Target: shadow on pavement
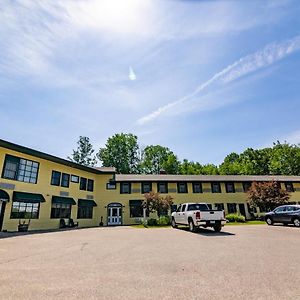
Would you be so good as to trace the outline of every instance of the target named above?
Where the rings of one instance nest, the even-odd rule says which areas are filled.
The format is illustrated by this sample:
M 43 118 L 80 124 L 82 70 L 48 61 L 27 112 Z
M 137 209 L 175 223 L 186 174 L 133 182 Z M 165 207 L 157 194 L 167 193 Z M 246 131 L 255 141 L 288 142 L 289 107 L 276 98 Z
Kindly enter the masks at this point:
M 45 230 L 34 230 L 26 232 L 0 232 L 0 240 L 2 239 L 9 238 L 13 237 L 30 235 L 47 233 L 62 232 L 69 231 L 80 230 L 90 228 L 94 228 L 99 227 L 97 226 L 95 227 L 91 227 L 73 228 L 53 229 Z
M 221 236 L 232 236 L 236 235 L 234 233 L 226 232 L 227 231 L 216 232 L 212 229 L 209 229 L 201 228 L 194 232 L 189 231 L 189 228 L 187 227 L 178 227 L 177 229 L 179 230 L 186 231 L 190 233 L 195 234 L 206 236 L 216 237 Z

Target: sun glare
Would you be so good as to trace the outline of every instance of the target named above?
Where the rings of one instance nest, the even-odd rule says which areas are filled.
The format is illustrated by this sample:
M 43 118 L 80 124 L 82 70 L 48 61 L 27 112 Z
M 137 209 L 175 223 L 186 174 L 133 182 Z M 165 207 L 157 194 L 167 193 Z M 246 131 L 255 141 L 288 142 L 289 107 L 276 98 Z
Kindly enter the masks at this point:
M 122 33 L 129 33 L 140 30 L 145 23 L 146 14 L 150 6 L 150 1 L 146 0 L 97 0 L 81 2 L 79 6 L 76 6 L 75 14 L 71 13 L 72 17 L 76 16 L 75 22 L 83 26 L 92 27 L 102 29 L 100 28 Z

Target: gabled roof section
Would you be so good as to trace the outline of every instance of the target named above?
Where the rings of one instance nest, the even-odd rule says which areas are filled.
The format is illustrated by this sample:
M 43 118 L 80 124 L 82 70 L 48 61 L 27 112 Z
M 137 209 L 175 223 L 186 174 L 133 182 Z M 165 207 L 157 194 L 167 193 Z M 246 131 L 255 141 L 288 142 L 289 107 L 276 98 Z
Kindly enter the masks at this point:
M 87 167 L 68 160 L 57 157 L 46 153 L 42 152 L 29 148 L 16 144 L 0 139 L 0 147 L 1 147 L 15 151 L 32 156 L 50 161 L 67 166 L 85 171 L 92 173 L 99 174 L 114 174 L 115 172 L 112 168 L 108 168 L 107 170 L 101 168 Z
M 214 181 L 225 182 L 236 182 L 269 181 L 292 182 L 300 182 L 300 176 L 293 176 L 271 175 L 167 175 L 163 174 L 155 175 L 139 175 L 127 174 L 129 175 L 121 174 L 116 174 L 115 181 L 120 182 L 128 181 L 131 182 L 141 182 L 145 181 L 154 182 L 162 181 L 171 182 L 181 182 L 179 181 L 188 182 L 198 181 L 203 182 L 210 182 Z

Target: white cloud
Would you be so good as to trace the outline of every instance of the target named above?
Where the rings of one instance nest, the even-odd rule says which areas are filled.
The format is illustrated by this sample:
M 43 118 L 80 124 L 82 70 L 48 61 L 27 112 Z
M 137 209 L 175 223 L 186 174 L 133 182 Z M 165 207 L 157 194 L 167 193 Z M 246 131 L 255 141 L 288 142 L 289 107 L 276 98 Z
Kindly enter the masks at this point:
M 279 43 L 275 43 L 268 45 L 261 50 L 240 59 L 225 68 L 200 85 L 191 93 L 175 101 L 169 103 L 158 108 L 158 109 L 147 115 L 138 119 L 137 123 L 140 125 L 147 123 L 161 116 L 166 112 L 168 112 L 175 107 L 189 101 L 200 94 L 205 89 L 215 84 L 223 86 L 242 77 L 261 69 L 269 66 L 300 49 L 300 36 L 297 36 L 289 40 Z
M 129 67 L 129 78 L 131 81 L 135 81 L 137 78 L 135 73 L 133 69 L 131 68 L 133 67 Z

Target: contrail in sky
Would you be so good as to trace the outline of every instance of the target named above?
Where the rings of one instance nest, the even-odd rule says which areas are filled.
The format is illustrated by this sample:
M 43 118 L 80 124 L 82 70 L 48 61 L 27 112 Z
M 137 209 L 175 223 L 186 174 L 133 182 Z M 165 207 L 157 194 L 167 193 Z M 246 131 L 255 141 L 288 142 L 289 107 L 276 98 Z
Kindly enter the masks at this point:
M 132 67 L 130 65 L 129 70 L 129 79 L 133 81 L 136 80 L 136 76 L 135 72 L 134 72 Z
M 214 75 L 208 80 L 200 85 L 192 92 L 177 100 L 160 107 L 151 113 L 138 119 L 137 124 L 141 125 L 145 124 L 159 117 L 167 111 L 171 110 L 174 106 L 188 101 L 213 84 L 218 83 L 225 85 L 242 77 L 255 71 L 271 65 L 300 49 L 300 35 L 280 43 L 273 43 L 256 52 L 241 58 Z

